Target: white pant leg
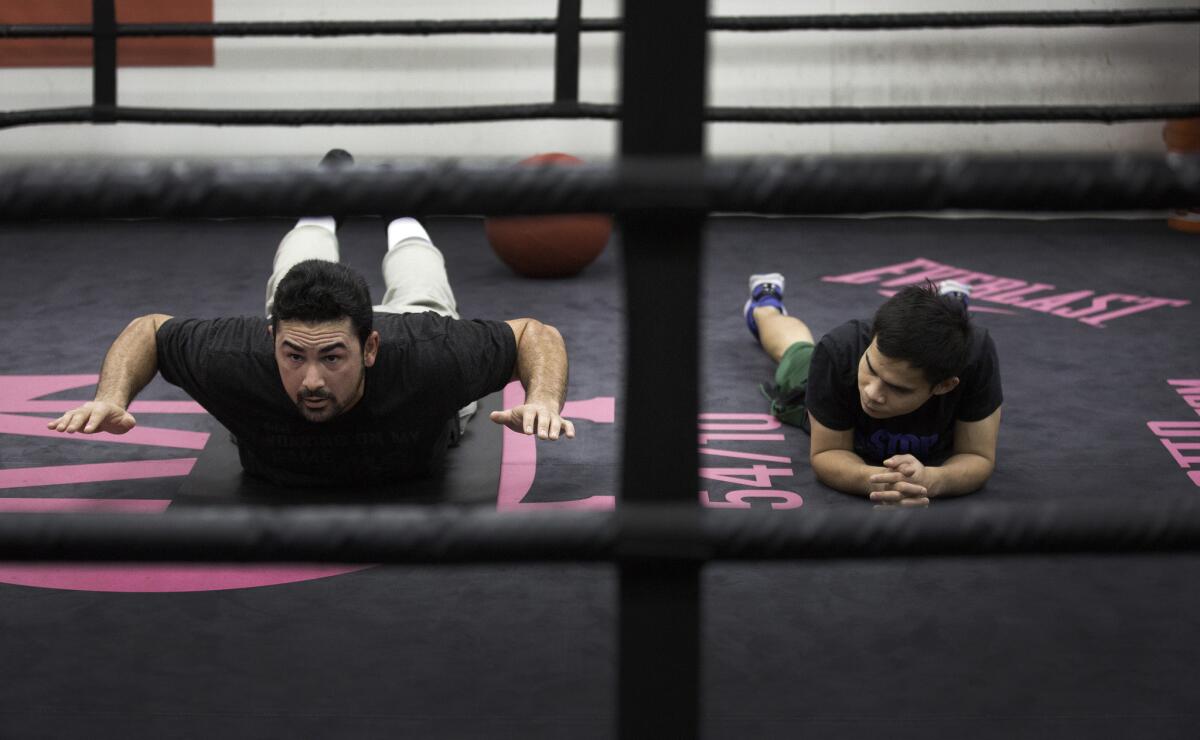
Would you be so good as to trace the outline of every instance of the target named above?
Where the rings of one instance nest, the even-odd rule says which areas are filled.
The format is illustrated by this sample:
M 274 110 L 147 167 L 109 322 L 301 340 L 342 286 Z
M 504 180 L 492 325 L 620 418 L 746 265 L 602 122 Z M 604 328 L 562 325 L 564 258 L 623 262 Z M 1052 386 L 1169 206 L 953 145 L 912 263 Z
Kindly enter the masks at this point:
M 340 261 L 339 247 L 336 235 L 332 230 L 323 226 L 301 222 L 284 236 L 277 250 L 273 264 L 273 270 L 266 287 L 266 316 L 271 317 L 275 291 L 278 284 L 292 267 L 303 261 L 314 259 L 336 262 Z
M 455 297 L 449 283 L 443 255 L 430 241 L 419 236 L 411 236 L 391 245 L 383 259 L 382 268 L 386 289 L 382 304 L 376 307 L 377 312 L 410 313 L 431 311 L 454 319 L 460 318 L 457 310 Z
M 382 268 L 386 289 L 382 305 L 375 307 L 377 311 L 395 313 L 414 313 L 431 311 L 443 316 L 459 319 L 454 295 L 450 286 L 443 255 L 432 243 L 424 229 L 413 219 L 403 218 L 388 224 L 389 250 L 383 259 Z M 465 433 L 467 424 L 477 411 L 477 403 L 473 401 L 458 411 L 459 438 Z

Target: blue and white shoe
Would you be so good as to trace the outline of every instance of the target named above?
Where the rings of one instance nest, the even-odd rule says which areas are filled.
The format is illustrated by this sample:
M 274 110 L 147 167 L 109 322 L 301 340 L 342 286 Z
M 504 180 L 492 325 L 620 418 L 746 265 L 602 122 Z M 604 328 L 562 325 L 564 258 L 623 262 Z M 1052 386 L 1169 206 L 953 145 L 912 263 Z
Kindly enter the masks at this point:
M 939 294 L 951 296 L 960 299 L 965 306 L 969 307 L 970 302 L 969 300 L 972 290 L 971 286 L 965 284 L 954 280 L 943 280 L 938 285 Z
M 784 315 L 788 315 L 783 302 L 785 279 L 780 273 L 754 274 L 749 279 L 750 298 L 746 302 L 742 310 L 748 327 L 755 339 L 759 339 L 759 331 L 753 315 L 753 309 L 763 306 L 770 306 L 779 310 Z

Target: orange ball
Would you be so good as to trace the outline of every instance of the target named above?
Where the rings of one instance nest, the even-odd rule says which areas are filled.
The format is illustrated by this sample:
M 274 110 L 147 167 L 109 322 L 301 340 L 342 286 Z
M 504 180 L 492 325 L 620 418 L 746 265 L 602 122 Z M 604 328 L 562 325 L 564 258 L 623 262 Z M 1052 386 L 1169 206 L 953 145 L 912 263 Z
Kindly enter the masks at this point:
M 493 217 L 485 219 L 485 230 L 488 240 L 498 257 L 519 275 L 535 278 L 560 278 L 577 274 L 600 255 L 609 241 L 612 229 L 612 218 L 604 214 L 564 214 L 526 217 Z M 581 164 L 582 160 L 570 155 L 561 153 L 546 153 L 527 158 L 520 164 L 538 164 L 571 165 Z

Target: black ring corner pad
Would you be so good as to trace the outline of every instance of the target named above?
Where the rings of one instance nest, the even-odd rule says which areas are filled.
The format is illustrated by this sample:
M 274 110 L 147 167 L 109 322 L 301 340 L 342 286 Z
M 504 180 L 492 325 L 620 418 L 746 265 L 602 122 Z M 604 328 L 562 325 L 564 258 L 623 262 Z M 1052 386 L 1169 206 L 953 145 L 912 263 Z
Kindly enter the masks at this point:
M 502 392 L 496 392 L 478 401 L 478 410 L 458 445 L 447 451 L 442 471 L 427 478 L 400 482 L 388 486 L 332 489 L 280 487 L 243 472 L 236 445 L 228 431 L 223 428 L 213 433 L 189 475 L 183 480 L 168 511 L 234 504 L 285 505 L 334 505 L 357 504 L 482 506 L 496 503 L 503 442 L 503 427 L 488 420 L 489 412 L 502 409 Z

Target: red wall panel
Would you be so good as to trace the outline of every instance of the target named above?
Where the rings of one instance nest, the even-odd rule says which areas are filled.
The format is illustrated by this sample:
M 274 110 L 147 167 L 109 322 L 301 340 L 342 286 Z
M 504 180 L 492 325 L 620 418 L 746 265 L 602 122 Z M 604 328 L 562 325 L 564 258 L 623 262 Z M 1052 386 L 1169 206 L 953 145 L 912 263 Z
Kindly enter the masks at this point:
M 118 41 L 118 66 L 211 66 L 214 62 L 214 46 L 212 37 L 186 37 L 182 38 L 126 38 Z M 92 44 L 90 39 L 0 39 L 0 67 L 42 67 L 91 66 Z M 85 24 L 91 21 L 91 0 L 8 0 L 0 3 L 0 24 Z M 116 0 L 117 23 L 188 22 L 213 22 L 212 0 Z

